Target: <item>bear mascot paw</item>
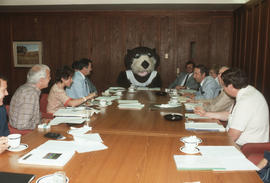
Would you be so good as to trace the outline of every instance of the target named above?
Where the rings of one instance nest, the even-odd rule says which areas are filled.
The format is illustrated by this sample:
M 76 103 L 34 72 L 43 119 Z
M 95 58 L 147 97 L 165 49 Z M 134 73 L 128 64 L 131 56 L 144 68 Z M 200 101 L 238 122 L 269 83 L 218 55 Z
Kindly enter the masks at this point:
M 127 50 L 127 53 L 125 57 L 125 65 L 127 70 L 125 71 L 120 72 L 119 76 L 118 77 L 117 82 L 119 86 L 127 88 L 131 85 L 133 85 L 137 87 L 148 87 L 152 88 L 157 87 L 161 87 L 161 78 L 159 74 L 155 69 L 159 66 L 160 61 L 155 49 L 153 49 L 146 47 L 137 47 L 131 50 Z

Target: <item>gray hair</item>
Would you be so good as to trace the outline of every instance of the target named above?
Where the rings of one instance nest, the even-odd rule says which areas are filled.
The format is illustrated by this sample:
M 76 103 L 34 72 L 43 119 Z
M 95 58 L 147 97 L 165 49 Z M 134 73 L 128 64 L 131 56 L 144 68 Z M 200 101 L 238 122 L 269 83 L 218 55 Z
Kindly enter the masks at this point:
M 46 70 L 49 70 L 50 72 L 50 68 L 46 65 L 42 64 L 37 64 L 33 66 L 32 66 L 30 70 L 28 71 L 27 78 L 27 83 L 35 84 L 38 83 L 41 78 L 46 78 Z

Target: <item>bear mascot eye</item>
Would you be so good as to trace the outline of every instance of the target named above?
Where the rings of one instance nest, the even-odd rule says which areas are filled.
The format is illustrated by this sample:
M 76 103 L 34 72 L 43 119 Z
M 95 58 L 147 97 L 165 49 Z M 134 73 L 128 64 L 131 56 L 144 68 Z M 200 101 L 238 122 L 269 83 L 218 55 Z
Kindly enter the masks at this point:
M 140 56 L 140 54 L 138 53 L 136 54 L 135 54 L 134 58 L 138 59 Z
M 118 86 L 127 88 L 131 86 L 142 87 L 157 88 L 161 87 L 161 79 L 160 75 L 157 70 L 156 70 L 159 65 L 159 63 L 160 59 L 158 54 L 156 53 L 156 49 L 152 49 L 147 47 L 137 47 L 135 48 L 130 50 L 130 49 L 127 50 L 127 54 L 125 55 L 124 62 L 126 67 L 126 71 L 121 71 L 117 79 Z

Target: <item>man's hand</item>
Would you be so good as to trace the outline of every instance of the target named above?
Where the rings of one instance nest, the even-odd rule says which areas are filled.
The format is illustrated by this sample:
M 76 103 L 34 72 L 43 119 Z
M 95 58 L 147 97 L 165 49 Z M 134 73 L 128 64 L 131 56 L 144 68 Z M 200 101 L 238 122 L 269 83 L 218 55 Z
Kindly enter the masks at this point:
M 9 146 L 8 143 L 8 138 L 6 137 L 0 137 L 0 153 L 4 152 Z
M 194 108 L 194 113 L 199 115 L 202 116 L 206 116 L 206 112 L 202 107 L 198 106 Z

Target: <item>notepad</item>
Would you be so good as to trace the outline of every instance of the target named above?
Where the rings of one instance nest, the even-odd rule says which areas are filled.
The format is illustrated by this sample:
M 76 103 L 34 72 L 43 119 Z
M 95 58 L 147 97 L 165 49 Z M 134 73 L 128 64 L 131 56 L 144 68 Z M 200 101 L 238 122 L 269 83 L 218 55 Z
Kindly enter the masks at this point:
M 13 183 L 30 183 L 35 177 L 35 175 L 31 174 L 14 173 L 6 172 L 0 172 L 0 181 L 4 183 L 8 183 L 6 182 Z
M 86 119 L 81 117 L 55 117 L 54 119 L 50 121 L 49 125 L 57 125 L 62 123 L 66 123 L 79 124 L 84 123 L 82 122 L 86 121 Z
M 233 146 L 198 146 L 202 155 L 174 155 L 174 159 L 178 170 L 204 170 L 225 171 L 248 170 L 258 170 L 258 167 L 257 167 L 252 163 L 238 150 Z
M 63 108 L 59 109 L 54 113 L 54 116 L 75 117 L 86 117 L 86 118 L 92 115 L 93 112 L 90 110 L 88 110 L 80 108 L 68 108 L 62 109 Z
M 221 125 L 215 122 L 194 122 L 190 123 L 185 123 L 185 129 L 188 130 L 200 130 L 211 131 L 215 131 L 224 132 L 225 130 L 225 128 Z
M 186 113 L 185 116 L 186 118 L 195 119 L 210 119 L 208 117 L 204 117 L 193 113 Z
M 71 159 L 75 152 L 74 142 L 72 141 L 62 141 L 48 140 L 48 141 L 36 148 L 31 151 L 20 158 L 18 160 L 19 163 L 25 164 L 42 165 L 53 166 L 57 166 L 61 167 L 63 166 Z

